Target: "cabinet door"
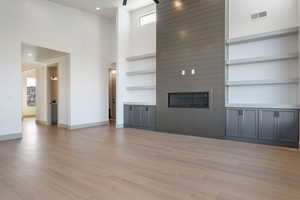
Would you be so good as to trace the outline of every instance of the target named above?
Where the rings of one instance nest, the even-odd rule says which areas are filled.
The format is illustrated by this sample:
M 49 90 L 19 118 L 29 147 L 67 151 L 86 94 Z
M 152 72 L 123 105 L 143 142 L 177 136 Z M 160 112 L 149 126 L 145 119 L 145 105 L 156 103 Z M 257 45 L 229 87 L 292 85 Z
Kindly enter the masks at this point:
M 257 139 L 257 120 L 257 110 L 255 109 L 246 109 L 242 111 L 241 118 L 240 123 L 241 121 L 240 128 L 240 133 L 242 138 L 253 139 Z
M 132 127 L 133 123 L 133 106 L 131 105 L 125 105 L 124 108 L 124 126 L 127 127 Z
M 259 138 L 260 140 L 264 140 L 270 142 L 276 142 L 278 138 L 277 135 L 277 121 L 276 112 L 278 111 L 270 110 L 260 110 L 259 113 Z
M 155 129 L 155 119 L 156 111 L 155 106 L 144 106 L 143 113 L 143 119 L 142 117 L 143 123 L 143 128 L 153 130 Z
M 141 128 L 143 126 L 142 123 L 142 116 L 143 106 L 137 105 L 133 107 L 133 127 L 136 128 Z
M 156 107 L 154 106 L 150 106 L 149 108 L 150 112 L 149 121 L 149 129 L 154 130 L 156 130 Z
M 229 137 L 240 137 L 239 131 L 240 111 L 239 109 L 227 109 L 226 112 L 226 136 Z
M 278 121 L 278 134 L 280 142 L 295 143 L 297 144 L 298 142 L 299 133 L 298 128 L 298 111 L 281 111 L 279 112 Z

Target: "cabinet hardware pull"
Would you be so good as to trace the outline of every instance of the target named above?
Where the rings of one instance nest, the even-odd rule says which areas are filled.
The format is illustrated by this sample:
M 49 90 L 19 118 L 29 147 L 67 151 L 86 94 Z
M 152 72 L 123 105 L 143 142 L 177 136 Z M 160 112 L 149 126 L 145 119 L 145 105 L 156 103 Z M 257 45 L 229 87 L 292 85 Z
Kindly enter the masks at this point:
M 239 110 L 238 113 L 241 117 L 243 114 L 243 110 Z
M 276 118 L 280 117 L 280 115 L 279 111 L 275 111 L 274 113 L 274 117 L 276 117 Z

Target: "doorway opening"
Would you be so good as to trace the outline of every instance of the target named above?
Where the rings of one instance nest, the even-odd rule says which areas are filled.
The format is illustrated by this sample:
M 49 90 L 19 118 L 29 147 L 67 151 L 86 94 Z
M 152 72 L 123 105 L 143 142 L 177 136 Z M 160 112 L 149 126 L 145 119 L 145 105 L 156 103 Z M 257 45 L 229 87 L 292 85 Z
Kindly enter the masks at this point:
M 57 125 L 58 123 L 58 92 L 59 88 L 58 81 L 59 80 L 58 73 L 58 64 L 54 64 L 47 67 L 47 71 L 48 77 L 47 75 L 48 83 L 48 124 L 51 125 Z
M 111 68 L 110 70 L 109 68 L 109 109 L 108 114 L 109 112 L 109 118 L 110 126 L 115 127 L 116 125 L 116 74 L 116 70 L 115 68 Z
M 33 45 L 22 43 L 22 64 L 23 86 L 22 96 L 23 98 L 23 119 L 30 117 L 30 121 L 43 125 L 53 125 L 63 127 L 67 127 L 70 122 L 69 107 L 69 95 L 70 87 L 69 83 L 70 65 L 70 54 L 63 52 Z
M 37 85 L 36 74 L 36 70 L 34 69 L 27 69 L 29 70 L 24 70 L 22 73 L 22 119 L 33 118 L 37 117 L 36 116 L 36 96 L 37 88 L 36 90 Z

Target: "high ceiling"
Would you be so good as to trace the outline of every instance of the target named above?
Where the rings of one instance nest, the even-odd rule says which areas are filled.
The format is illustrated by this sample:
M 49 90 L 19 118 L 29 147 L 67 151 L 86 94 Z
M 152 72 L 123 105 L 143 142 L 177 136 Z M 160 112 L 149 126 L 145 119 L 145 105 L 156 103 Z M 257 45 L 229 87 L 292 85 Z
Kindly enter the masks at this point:
M 76 8 L 85 11 L 93 13 L 108 18 L 112 18 L 114 17 L 116 13 L 116 9 L 118 6 L 122 6 L 122 0 L 48 0 L 65 6 Z M 149 5 L 153 3 L 153 0 L 128 0 L 128 5 L 127 3 L 126 9 L 131 10 L 129 11 L 133 10 Z M 101 8 L 99 9 L 101 10 L 96 10 L 97 7 Z
M 22 61 L 23 71 L 25 71 L 33 68 L 40 67 L 40 64 L 44 62 L 43 61 L 67 55 L 67 53 L 62 52 L 49 49 L 41 47 L 34 46 L 26 44 L 22 44 Z

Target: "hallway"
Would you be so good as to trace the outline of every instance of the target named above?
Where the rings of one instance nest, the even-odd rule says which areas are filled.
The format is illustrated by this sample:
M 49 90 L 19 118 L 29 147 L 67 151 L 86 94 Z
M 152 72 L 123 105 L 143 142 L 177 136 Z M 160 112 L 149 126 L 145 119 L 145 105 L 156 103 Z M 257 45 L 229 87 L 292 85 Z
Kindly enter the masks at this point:
M 24 124 L 24 138 L 21 140 L 1 142 L 0 149 L 0 193 L 1 199 L 19 200 L 68 200 L 72 199 L 81 200 L 97 200 L 101 199 L 128 200 L 136 199 L 143 200 L 194 200 L 227 200 L 244 199 L 249 200 L 300 199 L 299 187 L 300 183 L 300 152 L 295 150 L 252 144 L 177 135 L 173 135 L 134 129 L 116 129 L 108 127 L 100 127 L 71 131 L 54 127 L 36 125 L 32 119 L 25 119 Z

